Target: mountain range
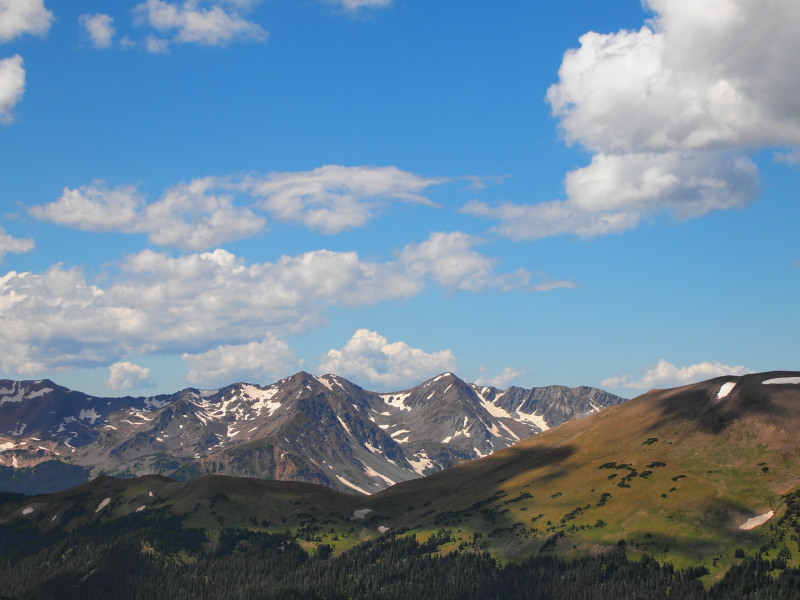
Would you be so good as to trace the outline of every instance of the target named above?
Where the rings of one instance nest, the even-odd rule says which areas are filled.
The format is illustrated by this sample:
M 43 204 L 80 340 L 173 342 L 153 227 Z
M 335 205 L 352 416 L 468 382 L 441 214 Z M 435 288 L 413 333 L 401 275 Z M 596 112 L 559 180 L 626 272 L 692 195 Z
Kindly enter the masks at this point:
M 0 490 L 33 493 L 54 492 L 102 474 L 128 477 L 159 473 L 184 481 L 210 473 L 315 483 L 339 490 L 371 494 L 403 481 L 421 477 L 460 463 L 488 455 L 570 420 L 626 401 L 622 398 L 595 388 L 553 386 L 529 389 L 513 387 L 506 390 L 466 383 L 451 373 L 440 374 L 413 388 L 393 393 L 370 392 L 336 375 L 316 376 L 302 372 L 266 386 L 240 382 L 215 390 L 185 389 L 174 394 L 145 397 L 97 397 L 64 388 L 49 380 L 29 381 L 0 380 Z
M 628 597 L 795 598 L 800 578 L 800 372 L 779 371 L 739 376 L 726 376 L 674 389 L 651 391 L 634 399 L 553 428 L 489 455 L 396 484 L 369 496 L 306 483 L 211 475 L 183 482 L 156 474 L 122 480 L 104 475 L 70 490 L 34 497 L 7 494 L 0 496 L 0 546 L 15 556 L 6 571 L 25 590 L 32 578 L 16 574 L 17 565 L 49 581 L 52 568 L 81 592 L 110 580 L 99 565 L 87 563 L 87 552 L 103 543 L 104 552 L 121 552 L 132 565 L 154 555 L 169 564 L 186 564 L 186 557 L 232 556 L 231 560 L 257 559 L 270 538 L 279 553 L 297 552 L 298 575 L 285 584 L 295 591 L 312 567 L 333 577 L 342 570 L 324 556 L 352 556 L 352 564 L 402 563 L 392 551 L 409 548 L 403 559 L 415 568 L 429 568 L 435 555 L 468 573 L 485 554 L 508 561 L 523 561 L 520 568 L 560 569 L 568 563 L 541 561 L 548 556 L 592 565 L 592 588 L 579 588 L 584 597 L 618 598 L 606 587 L 616 571 L 628 569 L 615 558 L 621 548 L 627 561 L 636 561 L 636 582 L 618 582 Z M 693 580 L 692 595 L 668 596 L 668 591 Z M 230 570 L 231 563 L 204 558 L 203 568 Z M 656 575 L 665 589 L 631 587 Z M 368 590 L 357 597 L 393 597 Z M 332 595 L 345 598 L 346 583 Z M 158 534 L 169 526 L 169 536 Z

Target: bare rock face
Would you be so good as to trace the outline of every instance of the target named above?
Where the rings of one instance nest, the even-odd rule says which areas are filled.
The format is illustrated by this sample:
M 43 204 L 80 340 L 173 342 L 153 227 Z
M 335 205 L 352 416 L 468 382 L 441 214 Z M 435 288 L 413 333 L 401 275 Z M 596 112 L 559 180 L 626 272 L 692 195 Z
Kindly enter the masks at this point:
M 0 381 L 0 489 L 38 493 L 37 478 L 29 469 L 48 462 L 48 473 L 69 468 L 71 480 L 104 474 L 130 476 L 157 473 L 185 480 L 212 473 L 316 483 L 344 491 L 373 493 L 401 481 L 420 477 L 461 462 L 485 456 L 566 421 L 625 401 L 621 398 L 595 388 L 554 386 L 530 389 L 512 387 L 506 390 L 470 384 L 447 372 L 407 390 L 385 394 L 368 391 L 336 375 L 315 376 L 302 372 L 267 386 L 239 383 L 215 390 L 186 389 L 174 394 L 149 397 L 100 398 L 73 391 L 49 381 Z M 25 486 L 7 486 L 4 481 L 24 475 Z

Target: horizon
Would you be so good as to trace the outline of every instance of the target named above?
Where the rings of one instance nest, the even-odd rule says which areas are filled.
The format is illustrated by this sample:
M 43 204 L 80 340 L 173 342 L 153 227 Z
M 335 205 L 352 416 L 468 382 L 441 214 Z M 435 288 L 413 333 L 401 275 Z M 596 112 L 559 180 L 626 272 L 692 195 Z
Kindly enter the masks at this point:
M 769 13 L 750 0 L 690 6 L 676 0 L 491 7 L 468 0 L 456 9 L 412 0 L 317 0 L 304 4 L 244 0 L 132 0 L 60 6 L 50 0 L 3 0 L 9 18 L 0 23 L 0 146 L 3 158 L 0 245 L 0 379 L 49 380 L 94 396 L 147 396 L 254 381 L 264 386 L 301 371 L 333 373 L 369 390 L 401 391 L 448 370 L 467 382 L 498 387 L 591 386 L 631 399 L 650 389 L 679 386 L 718 376 L 798 368 L 796 300 L 800 292 L 800 258 L 795 227 L 800 217 L 800 78 L 787 77 L 800 50 L 800 5 L 778 0 Z

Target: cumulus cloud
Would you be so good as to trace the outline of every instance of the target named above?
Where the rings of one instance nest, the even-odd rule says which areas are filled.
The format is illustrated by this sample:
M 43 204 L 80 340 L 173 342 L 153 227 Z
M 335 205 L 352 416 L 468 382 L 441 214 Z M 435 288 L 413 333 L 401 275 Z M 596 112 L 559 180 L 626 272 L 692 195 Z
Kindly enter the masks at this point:
M 231 2 L 192 0 L 185 0 L 181 2 L 169 2 L 161 0 L 147 0 L 133 8 L 136 24 L 149 26 L 169 38 L 156 38 L 151 35 L 146 46 L 150 52 L 164 52 L 169 42 L 198 44 L 208 46 L 226 46 L 232 43 L 245 41 L 260 42 L 267 40 L 268 34 L 259 24 L 247 20 L 243 14 L 253 6 L 255 2 Z
M 522 269 L 512 274 L 496 274 L 494 270 L 495 262 L 473 249 L 480 240 L 461 232 L 434 232 L 424 243 L 407 245 L 399 254 L 398 261 L 407 271 L 419 277 L 429 277 L 446 289 L 475 291 L 491 288 L 505 290 L 528 286 L 530 278 L 530 273 Z
M 100 13 L 91 15 L 87 14 L 79 16 L 79 24 L 82 30 L 84 36 L 91 44 L 94 48 L 111 48 L 115 31 L 113 24 L 113 17 Z
M 44 0 L 0 0 L 0 43 L 10 41 L 24 34 L 30 34 L 42 36 L 47 34 L 53 19 L 53 13 L 45 8 Z
M 333 373 L 383 386 L 387 389 L 397 389 L 417 383 L 421 380 L 445 371 L 455 370 L 456 360 L 450 349 L 429 353 L 421 349 L 411 347 L 403 341 L 389 343 L 387 339 L 378 333 L 365 329 L 358 329 L 342 349 L 330 349 L 320 362 L 319 371 L 323 373 Z
M 666 212 L 678 218 L 693 218 L 713 211 L 745 206 L 757 196 L 758 170 L 748 157 L 754 149 L 772 147 L 792 157 L 800 142 L 800 79 L 787 77 L 800 50 L 800 7 L 792 0 L 717 0 L 700 4 L 679 0 L 645 0 L 644 5 L 656 14 L 639 30 L 604 34 L 589 32 L 580 38 L 580 47 L 564 54 L 557 81 L 546 94 L 566 142 L 586 147 L 594 155 L 590 165 L 567 174 L 565 183 L 566 199 L 529 205 L 506 204 L 495 208 L 475 201 L 464 208 L 467 213 L 499 220 L 497 231 L 514 239 L 532 239 L 571 232 L 584 237 L 619 232 L 636 226 L 649 217 Z
M 601 381 L 600 386 L 604 388 L 617 389 L 625 388 L 630 389 L 646 389 L 672 387 L 686 385 L 725 375 L 734 375 L 738 376 L 754 372 L 743 366 L 731 366 L 716 362 L 704 362 L 684 367 L 679 367 L 661 358 L 656 365 L 648 369 L 637 379 L 629 375 L 614 376 Z
M 509 383 L 524 374 L 525 370 L 515 370 L 509 367 L 505 367 L 499 375 L 492 377 L 488 377 L 484 375 L 485 367 L 480 367 L 481 375 L 473 382 L 477 385 L 484 386 L 491 386 L 500 389 L 506 389 Z
M 236 345 L 221 345 L 202 353 L 194 354 L 185 353 L 181 356 L 190 365 L 186 380 L 191 384 L 199 386 L 219 386 L 238 381 L 261 383 L 270 375 L 277 376 L 298 366 L 298 361 L 286 342 L 271 335 L 262 341 Z
M 12 57 L 0 60 L 0 123 L 7 124 L 13 120 L 13 110 L 18 103 L 22 98 L 25 88 L 25 78 L 26 74 L 23 65 L 23 60 L 18 54 Z
M 148 203 L 135 186 L 127 185 L 110 188 L 102 180 L 74 189 L 66 188 L 55 202 L 30 208 L 29 213 L 38 218 L 89 231 L 117 231 L 146 234 L 153 244 L 178 247 L 183 250 L 204 250 L 227 242 L 252 237 L 265 229 L 266 219 L 253 211 L 264 212 L 277 220 L 301 223 L 313 230 L 329 234 L 364 225 L 391 202 L 406 202 L 434 206 L 433 202 L 421 194 L 426 188 L 448 182 L 446 178 L 426 178 L 392 167 L 349 167 L 330 165 L 309 171 L 276 173 L 243 177 L 223 176 L 200 178 L 171 187 L 158 200 Z
M 321 325 L 329 306 L 354 308 L 410 298 L 432 285 L 442 285 L 418 256 L 412 265 L 396 259 L 385 262 L 363 261 L 356 252 L 311 251 L 295 256 L 284 256 L 273 262 L 249 263 L 225 250 L 219 249 L 209 252 L 173 256 L 147 249 L 128 257 L 111 278 L 101 278 L 102 284 L 91 283 L 80 269 L 55 265 L 43 273 L 18 273 L 13 271 L 0 278 L 0 312 L 4 326 L 0 330 L 0 365 L 4 371 L 28 375 L 68 368 L 98 366 L 124 361 L 129 355 L 178 352 L 198 356 L 220 346 L 237 346 L 292 332 L 304 332 Z M 496 291 L 498 287 L 489 284 L 496 278 L 476 259 L 477 275 L 462 269 L 458 279 L 444 281 L 455 289 L 474 291 Z M 404 256 L 404 248 L 396 256 Z
M 154 383 L 151 377 L 151 372 L 149 368 L 143 367 L 130 362 L 125 361 L 115 363 L 109 366 L 109 376 L 106 382 L 106 388 L 110 390 L 127 390 L 144 387 L 153 387 Z
M 31 239 L 16 238 L 7 233 L 1 226 L 0 228 L 0 261 L 2 261 L 6 253 L 14 253 L 18 254 L 27 252 L 31 250 L 35 247 L 35 242 Z
M 302 223 L 311 229 L 330 234 L 361 226 L 374 217 L 375 213 L 389 201 L 396 200 L 421 204 L 434 205 L 431 201 L 420 193 L 429 187 L 447 182 L 446 178 L 426 178 L 392 167 L 347 167 L 335 165 L 328 165 L 306 172 L 272 173 L 252 181 L 252 194 L 259 199 L 259 207 L 268 211 L 278 220 Z

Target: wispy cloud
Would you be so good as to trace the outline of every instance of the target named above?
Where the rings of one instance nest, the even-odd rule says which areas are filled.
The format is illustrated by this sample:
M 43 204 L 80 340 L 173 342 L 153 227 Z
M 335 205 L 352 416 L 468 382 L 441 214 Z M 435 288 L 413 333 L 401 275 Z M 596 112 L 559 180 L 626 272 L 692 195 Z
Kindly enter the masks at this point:
M 391 6 L 394 0 L 325 0 L 328 4 L 336 7 L 344 12 L 352 14 L 359 14 L 365 11 L 379 9 L 387 8 Z
M 442 177 L 424 177 L 392 167 L 350 167 L 331 165 L 309 171 L 273 173 L 243 177 L 204 177 L 170 187 L 158 200 L 148 203 L 135 186 L 127 185 L 110 188 L 102 180 L 74 189 L 66 188 L 55 202 L 33 207 L 29 211 L 34 217 L 89 231 L 117 231 L 146 234 L 153 244 L 174 246 L 186 250 L 200 250 L 218 246 L 226 242 L 251 237 L 264 230 L 267 220 L 253 211 L 265 213 L 277 221 L 298 223 L 325 234 L 332 234 L 363 226 L 394 202 L 437 206 L 422 193 L 428 188 L 451 181 Z
M 25 84 L 26 74 L 23 64 L 22 56 L 16 55 L 12 57 L 0 60 L 0 123 L 5 124 L 9 124 L 13 119 L 13 110 L 22 98 L 25 90 Z
M 506 389 L 509 383 L 526 373 L 525 370 L 515 370 L 509 367 L 505 367 L 499 375 L 493 376 L 489 376 L 485 375 L 485 367 L 480 367 L 481 375 L 473 382 L 477 385 L 490 386 L 500 389 Z
M 185 0 L 181 2 L 169 2 L 162 0 L 147 0 L 133 8 L 135 24 L 149 26 L 162 37 L 148 37 L 147 49 L 152 52 L 165 52 L 169 43 L 180 43 L 210 46 L 226 46 L 235 42 L 264 42 L 269 34 L 257 23 L 247 20 L 244 15 L 255 3 L 242 1 L 236 2 Z
M 16 238 L 10 235 L 0 226 L 0 261 L 2 261 L 6 253 L 13 253 L 17 254 L 29 252 L 31 250 L 35 247 L 35 243 L 33 239 L 28 239 Z

